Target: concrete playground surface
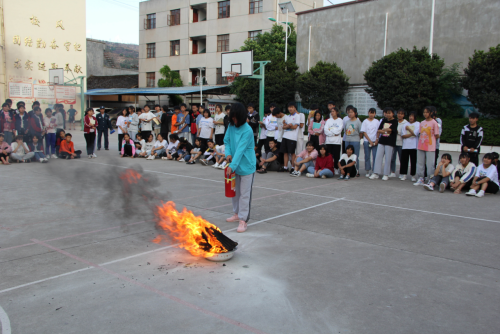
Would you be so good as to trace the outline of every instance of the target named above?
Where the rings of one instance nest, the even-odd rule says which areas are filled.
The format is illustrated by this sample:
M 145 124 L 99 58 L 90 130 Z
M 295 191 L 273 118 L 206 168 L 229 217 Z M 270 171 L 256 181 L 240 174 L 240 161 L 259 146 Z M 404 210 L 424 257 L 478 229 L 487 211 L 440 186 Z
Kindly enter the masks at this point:
M 481 199 L 446 193 L 428 192 L 406 180 L 371 181 L 364 177 L 351 180 L 292 178 L 283 172 L 255 176 L 251 216 L 247 233 L 236 234 L 236 224 L 224 222 L 232 211 L 229 199 L 224 197 L 223 171 L 198 165 L 190 166 L 175 162 L 117 159 L 116 134 L 111 139 L 111 151 L 98 151 L 98 159 L 58 160 L 43 164 L 19 164 L 0 166 L 2 190 L 0 229 L 0 320 L 2 333 L 485 333 L 500 333 L 500 241 L 499 195 L 488 195 Z M 141 164 L 145 175 L 157 178 L 158 189 L 167 192 L 179 210 L 185 207 L 215 224 L 240 245 L 233 259 L 222 263 L 210 262 L 167 244 L 159 245 L 151 242 L 156 235 L 151 213 L 121 217 L 111 199 L 102 199 L 103 190 L 97 187 L 78 199 L 67 194 L 86 188 L 85 180 L 109 173 L 118 173 L 131 164 Z M 84 149 L 83 135 L 77 130 L 74 137 L 76 149 Z M 59 179 L 55 174 L 78 172 L 78 178 Z

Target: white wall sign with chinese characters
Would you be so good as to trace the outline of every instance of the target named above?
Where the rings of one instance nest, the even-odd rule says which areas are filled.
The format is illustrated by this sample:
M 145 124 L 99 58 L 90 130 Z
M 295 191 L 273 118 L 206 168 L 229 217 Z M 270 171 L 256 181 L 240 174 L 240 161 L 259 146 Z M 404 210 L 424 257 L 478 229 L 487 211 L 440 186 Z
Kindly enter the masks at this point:
M 56 103 L 67 104 L 76 104 L 76 89 L 75 87 L 67 86 L 55 86 L 56 96 Z
M 9 97 L 13 98 L 28 99 L 33 97 L 33 85 L 29 83 L 13 82 L 9 82 Z
M 344 107 L 343 105 L 341 110 L 345 111 L 345 106 L 352 105 L 357 108 L 359 115 L 368 115 L 368 110 L 371 108 L 375 108 L 377 112 L 377 115 L 383 115 L 382 110 L 379 109 L 375 100 L 373 100 L 371 96 L 364 90 L 364 87 L 352 87 L 354 88 L 349 88 L 348 92 L 345 97 Z
M 47 99 L 51 100 L 55 99 L 55 89 L 53 86 L 49 87 L 48 85 L 36 85 L 35 83 L 34 88 L 34 98 L 37 99 Z

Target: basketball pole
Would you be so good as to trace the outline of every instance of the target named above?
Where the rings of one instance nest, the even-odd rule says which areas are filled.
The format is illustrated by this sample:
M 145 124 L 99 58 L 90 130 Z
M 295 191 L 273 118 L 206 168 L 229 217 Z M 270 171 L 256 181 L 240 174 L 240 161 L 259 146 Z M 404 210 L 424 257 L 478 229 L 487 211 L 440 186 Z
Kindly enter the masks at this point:
M 248 78 L 253 79 L 257 79 L 260 81 L 259 86 L 259 113 L 260 119 L 262 122 L 264 115 L 264 109 L 265 87 L 265 65 L 272 62 L 270 61 L 257 61 L 253 63 L 259 65 L 259 67 L 255 70 L 253 75 L 248 77 Z M 261 131 L 261 127 L 259 127 L 259 136 Z M 258 74 L 255 73 L 258 72 Z

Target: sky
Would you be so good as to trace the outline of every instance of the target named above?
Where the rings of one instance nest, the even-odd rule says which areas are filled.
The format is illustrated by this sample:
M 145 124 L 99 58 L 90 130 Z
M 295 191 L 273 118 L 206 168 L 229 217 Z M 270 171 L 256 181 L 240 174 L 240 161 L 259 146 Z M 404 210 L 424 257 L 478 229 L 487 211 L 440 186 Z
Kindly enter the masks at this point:
M 86 18 L 87 28 L 86 37 L 90 38 L 114 42 L 128 43 L 135 44 L 139 44 L 139 3 L 145 0 L 86 0 Z M 353 0 L 324 0 L 324 6 Z

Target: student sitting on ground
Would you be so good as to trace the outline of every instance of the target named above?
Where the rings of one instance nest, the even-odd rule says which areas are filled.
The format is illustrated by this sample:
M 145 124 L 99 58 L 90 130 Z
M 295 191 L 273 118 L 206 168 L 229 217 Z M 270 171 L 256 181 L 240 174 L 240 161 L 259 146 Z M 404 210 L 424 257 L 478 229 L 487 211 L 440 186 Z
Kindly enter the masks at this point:
M 81 156 L 82 151 L 80 150 L 75 151 L 74 148 L 74 144 L 72 141 L 72 135 L 68 132 L 65 136 L 65 140 L 60 142 L 59 156 L 60 158 L 67 159 L 79 159 Z
M 206 141 L 207 144 L 207 148 L 203 154 L 204 156 L 204 158 L 199 161 L 204 165 L 208 165 L 210 161 L 211 162 L 215 163 L 215 147 L 214 142 L 210 139 Z
M 196 138 L 195 141 L 193 148 L 188 155 L 187 154 L 184 158 L 185 162 L 187 160 L 186 164 L 191 164 L 189 165 L 195 164 L 197 159 L 202 155 L 206 148 L 201 138 Z
M 149 132 L 147 133 L 148 137 L 142 146 L 142 150 L 139 154 L 139 157 L 143 157 L 142 158 L 151 156 L 151 152 L 154 147 L 154 135 Z
M 279 171 L 282 167 L 279 161 L 280 153 L 277 147 L 277 139 L 269 139 L 268 143 L 270 151 L 265 154 L 265 156 L 260 158 L 260 162 L 258 164 L 259 169 L 255 172 L 261 174 L 267 173 L 267 171 Z
M 121 149 L 121 157 L 128 157 L 135 158 L 136 152 L 135 144 L 128 133 L 124 133 L 123 135 L 123 139 Z
M 474 177 L 476 173 L 477 167 L 470 161 L 470 157 L 468 153 L 461 153 L 459 157 L 460 162 L 453 171 L 450 176 L 450 187 L 454 192 L 456 194 L 460 194 L 462 189 L 468 189 L 471 185 Z
M 12 160 L 16 160 L 19 163 L 29 163 L 34 156 L 34 152 L 30 152 L 29 148 L 25 142 L 24 143 L 24 139 L 23 135 L 19 135 L 15 137 L 15 142 L 12 143 L 12 152 L 10 156 Z
M 334 166 L 332 154 L 328 153 L 325 145 L 320 145 L 320 150 L 319 154 L 317 158 L 315 167 L 310 167 L 306 170 L 309 172 L 305 175 L 310 178 L 324 178 L 322 179 L 331 178 L 334 176 Z
M 319 154 L 315 148 L 315 144 L 311 141 L 306 143 L 306 149 L 301 152 L 297 157 L 295 163 L 295 170 L 289 175 L 295 177 L 300 177 L 302 173 L 310 167 L 314 167 L 316 163 L 316 159 Z
M 2 133 L 0 133 L 0 158 L 1 162 L 5 165 L 10 165 L 9 161 L 9 157 L 12 150 L 11 146 L 5 141 L 4 140 L 4 134 Z
M 348 180 L 356 176 L 357 172 L 356 165 L 357 157 L 354 153 L 354 146 L 349 144 L 346 148 L 346 152 L 342 155 L 338 164 L 339 172 L 340 170 L 340 175 L 339 180 Z
M 434 176 L 431 179 L 428 184 L 424 185 L 424 188 L 429 191 L 434 191 L 434 186 L 439 185 L 439 193 L 443 193 L 446 188 L 449 187 L 449 177 L 453 171 L 455 167 L 451 164 L 452 162 L 452 158 L 450 154 L 446 153 L 442 155 L 442 157 L 434 172 Z
M 500 171 L 499 158 L 499 154 L 497 152 L 493 152 L 491 153 L 492 155 L 492 160 L 493 158 L 492 164 L 496 165 L 497 171 L 500 177 Z
M 212 167 L 215 168 L 224 169 L 227 163 L 225 157 L 225 145 L 216 145 L 215 148 L 215 158 L 216 162 L 215 163 Z
M 64 130 L 60 130 L 57 134 L 56 142 L 55 147 L 56 152 L 56 156 L 59 157 L 60 148 L 61 142 L 65 141 L 66 137 L 65 131 Z
M 136 139 L 134 145 L 135 143 L 135 147 L 137 155 L 142 151 L 142 147 L 144 146 L 145 142 L 142 138 L 142 135 L 139 133 L 135 135 Z
M 180 143 L 179 138 L 177 134 L 173 134 L 169 135 L 170 142 L 169 143 L 166 150 L 166 157 L 162 157 L 163 160 L 174 160 L 173 155 L 177 153 L 178 147 L 179 149 Z
M 497 171 L 496 166 L 492 164 L 493 157 L 491 153 L 486 153 L 483 158 L 483 163 L 477 169 L 476 175 L 473 180 L 470 191 L 465 194 L 468 196 L 484 197 L 485 192 L 495 194 L 498 192 L 499 188 L 498 172 Z
M 48 159 L 44 153 L 44 149 L 42 140 L 39 140 L 38 136 L 34 135 L 30 144 L 28 145 L 31 152 L 35 153 L 34 154 L 35 161 L 39 161 L 41 163 L 47 163 Z
M 188 141 L 188 139 L 184 138 L 180 138 L 180 144 L 176 154 L 176 160 L 179 162 L 185 162 L 185 159 L 188 154 L 192 151 L 193 147 Z
M 165 154 L 168 144 L 166 140 L 164 140 L 162 134 L 158 134 L 157 136 L 157 140 L 154 145 L 152 150 L 151 151 L 151 155 L 146 159 L 150 160 L 153 160 L 158 157 L 162 157 Z

